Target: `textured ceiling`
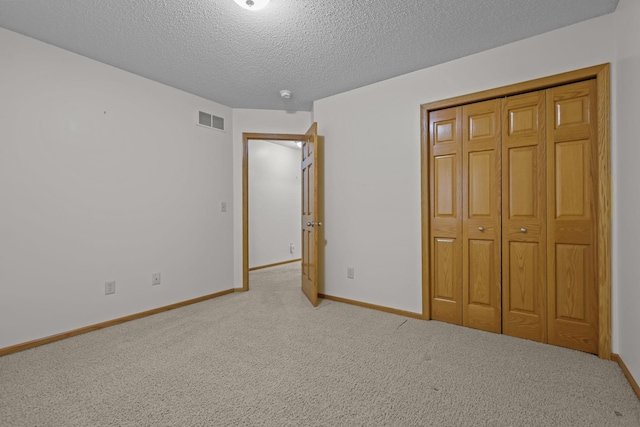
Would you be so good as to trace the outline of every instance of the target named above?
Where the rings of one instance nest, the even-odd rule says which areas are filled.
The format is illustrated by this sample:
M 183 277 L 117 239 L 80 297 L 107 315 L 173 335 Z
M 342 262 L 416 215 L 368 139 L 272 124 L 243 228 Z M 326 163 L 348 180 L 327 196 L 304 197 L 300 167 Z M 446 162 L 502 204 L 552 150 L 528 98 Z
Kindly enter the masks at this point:
M 478 52 L 614 11 L 619 0 L 274 0 L 263 10 L 256 12 L 242 9 L 231 0 L 0 0 L 0 26 L 231 107 L 310 111 L 313 101 L 352 89 Z M 282 100 L 278 94 L 282 88 L 293 91 L 292 99 Z

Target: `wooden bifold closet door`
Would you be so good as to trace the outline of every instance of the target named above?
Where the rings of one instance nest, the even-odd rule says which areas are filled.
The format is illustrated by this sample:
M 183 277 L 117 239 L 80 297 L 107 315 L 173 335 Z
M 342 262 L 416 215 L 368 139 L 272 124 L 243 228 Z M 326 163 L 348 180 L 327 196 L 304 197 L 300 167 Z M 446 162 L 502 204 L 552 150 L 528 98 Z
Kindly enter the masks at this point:
M 463 231 L 462 241 L 463 253 L 463 325 L 497 333 L 501 333 L 501 257 L 500 184 L 501 178 L 500 155 L 500 131 L 501 127 L 500 108 L 500 100 L 491 100 L 462 107 L 463 131 L 463 165 L 462 170 L 463 182 L 463 213 L 462 217 Z
M 596 353 L 598 349 L 598 308 L 595 265 L 597 168 L 595 156 L 596 118 L 596 88 L 594 79 L 544 90 L 429 112 L 430 224 L 430 265 L 431 315 L 433 319 Z
M 430 138 L 431 144 L 430 167 L 431 172 L 430 187 L 430 233 L 431 275 L 430 280 L 431 308 L 433 318 L 462 326 L 462 163 L 462 107 L 457 107 L 434 112 L 430 116 Z
M 503 286 L 503 334 L 544 342 L 547 340 L 547 322 L 546 225 L 546 149 L 545 90 L 506 98 L 503 102 L 503 120 L 504 124 L 502 138 L 504 167 L 502 193 L 503 216 L 502 221 L 503 262 L 502 266 Z
M 598 352 L 598 299 L 596 275 L 596 216 L 597 208 L 596 185 L 598 180 L 595 142 L 597 133 L 596 106 L 596 85 L 594 79 L 547 90 L 547 116 L 551 125 L 547 127 L 547 143 L 549 147 L 547 159 L 548 195 L 549 206 L 547 211 L 548 243 L 547 263 L 549 295 L 548 302 L 548 342 L 554 344 L 593 353 Z

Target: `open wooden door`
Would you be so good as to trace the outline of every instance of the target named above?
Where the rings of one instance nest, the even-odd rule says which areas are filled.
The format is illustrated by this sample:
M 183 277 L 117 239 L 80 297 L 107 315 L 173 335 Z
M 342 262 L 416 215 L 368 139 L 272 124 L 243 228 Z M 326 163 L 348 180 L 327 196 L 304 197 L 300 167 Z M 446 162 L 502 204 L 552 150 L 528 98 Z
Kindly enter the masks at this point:
M 318 155 L 316 157 L 318 140 L 317 123 L 313 123 L 302 142 L 302 162 L 301 166 L 302 188 L 302 290 L 314 307 L 318 305 L 318 259 L 319 247 L 317 227 L 323 226 L 318 217 L 319 208 L 318 197 L 318 171 L 320 167 Z

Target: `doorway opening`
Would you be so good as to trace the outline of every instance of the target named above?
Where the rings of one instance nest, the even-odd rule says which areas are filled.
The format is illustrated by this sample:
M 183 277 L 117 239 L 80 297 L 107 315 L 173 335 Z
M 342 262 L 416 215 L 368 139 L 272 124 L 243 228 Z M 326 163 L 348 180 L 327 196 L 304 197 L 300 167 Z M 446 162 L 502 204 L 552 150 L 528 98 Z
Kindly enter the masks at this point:
M 250 207 L 249 198 L 249 146 L 252 141 L 269 141 L 293 144 L 304 139 L 306 135 L 300 134 L 278 134 L 256 133 L 243 133 L 243 170 L 242 187 L 243 199 L 242 204 L 243 210 L 242 214 L 243 220 L 243 280 L 243 291 L 249 291 L 249 272 L 250 268 L 249 252 L 250 248 L 249 235 L 249 211 Z M 300 242 L 294 242 L 294 245 L 300 245 Z
M 300 263 L 302 238 L 300 225 L 301 201 L 301 141 L 286 141 L 254 139 L 249 141 L 248 150 L 248 198 L 249 212 L 248 216 L 249 244 L 249 280 L 251 285 L 256 277 L 262 277 L 269 272 L 261 272 L 257 276 L 253 271 L 268 269 L 286 264 Z M 281 267 L 290 272 L 296 265 Z
M 322 222 L 319 218 L 322 210 L 322 204 L 319 196 L 321 192 L 318 188 L 321 165 L 321 156 L 316 153 L 318 146 L 317 123 L 313 123 L 305 134 L 278 134 L 256 133 L 243 133 L 242 202 L 242 215 L 243 219 L 242 240 L 243 244 L 242 251 L 243 260 L 242 267 L 242 291 L 249 291 L 249 267 L 250 263 L 249 252 L 250 247 L 249 232 L 250 217 L 249 210 L 249 143 L 253 140 L 300 143 L 300 170 L 299 168 L 301 202 L 299 219 L 301 232 L 300 251 L 302 268 L 301 275 L 301 289 L 314 307 L 318 305 L 318 259 L 319 235 L 321 231 Z

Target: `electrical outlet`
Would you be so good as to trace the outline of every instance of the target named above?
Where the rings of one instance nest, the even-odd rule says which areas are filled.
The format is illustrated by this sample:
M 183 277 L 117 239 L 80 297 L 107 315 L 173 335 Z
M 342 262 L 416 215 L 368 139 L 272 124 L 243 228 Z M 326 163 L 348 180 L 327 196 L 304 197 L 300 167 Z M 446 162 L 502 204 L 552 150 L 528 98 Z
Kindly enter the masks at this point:
M 152 275 L 152 285 L 160 285 L 161 281 L 161 277 L 160 273 L 155 273 L 153 274 Z
M 114 281 L 106 281 L 105 284 L 105 295 L 108 295 L 115 294 L 116 286 L 116 282 Z
M 293 254 L 295 250 L 295 248 L 294 243 L 290 243 L 290 253 Z
M 354 279 L 355 271 L 354 267 L 348 267 L 347 270 L 347 278 L 350 279 Z
M 221 212 L 225 213 L 226 211 L 227 213 L 227 203 L 225 202 L 221 202 L 220 207 Z

